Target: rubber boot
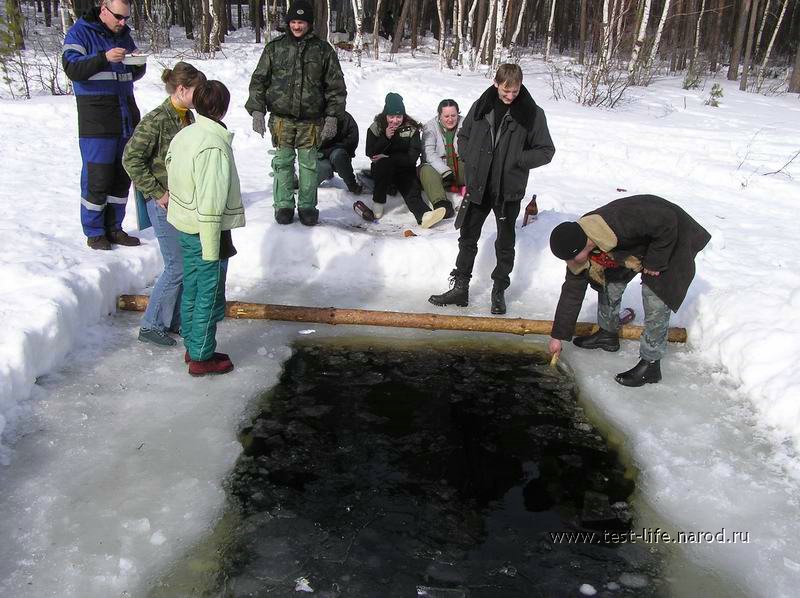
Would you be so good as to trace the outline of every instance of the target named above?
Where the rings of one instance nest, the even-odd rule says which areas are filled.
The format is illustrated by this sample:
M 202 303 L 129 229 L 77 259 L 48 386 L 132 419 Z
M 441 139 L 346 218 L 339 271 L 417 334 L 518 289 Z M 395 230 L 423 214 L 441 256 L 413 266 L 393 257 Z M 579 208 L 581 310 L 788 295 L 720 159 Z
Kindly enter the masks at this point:
M 439 295 L 430 295 L 429 302 L 438 306 L 455 305 L 460 307 L 464 307 L 468 306 L 469 290 L 469 276 L 459 275 L 455 269 L 451 273 L 451 289 Z
M 618 351 L 620 347 L 618 333 L 606 331 L 601 328 L 596 332 L 587 336 L 580 336 L 573 339 L 573 344 L 580 348 L 587 349 L 595 349 L 599 348 L 605 351 L 612 352 Z
M 633 368 L 625 372 L 616 375 L 615 379 L 620 385 L 631 387 L 639 387 L 649 383 L 658 383 L 662 378 L 660 368 L 660 360 L 652 361 L 641 359 Z

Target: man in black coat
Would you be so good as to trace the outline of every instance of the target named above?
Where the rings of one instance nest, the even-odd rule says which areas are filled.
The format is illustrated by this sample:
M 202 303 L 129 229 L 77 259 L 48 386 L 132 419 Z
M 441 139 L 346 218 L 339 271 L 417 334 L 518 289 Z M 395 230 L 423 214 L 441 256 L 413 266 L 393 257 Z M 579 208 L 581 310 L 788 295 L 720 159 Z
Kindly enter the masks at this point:
M 640 340 L 640 362 L 630 370 L 616 376 L 616 382 L 626 386 L 640 386 L 661 381 L 660 361 L 666 351 L 670 311 L 677 311 L 684 300 L 695 273 L 695 258 L 711 238 L 709 233 L 677 205 L 655 195 L 637 195 L 616 200 L 585 215 L 576 222 L 564 222 L 555 227 L 550 236 L 550 247 L 555 256 L 567 262 L 567 269 L 555 315 L 549 346 L 550 353 L 560 353 L 562 340 L 571 340 L 588 284 L 598 292 L 598 331 L 592 335 L 574 338 L 574 344 L 585 349 L 601 349 L 613 352 L 619 349 L 619 307 L 626 286 L 637 274 L 641 273 L 645 328 Z
M 342 178 L 350 192 L 357 195 L 362 192 L 362 187 L 353 171 L 352 162 L 359 142 L 359 132 L 357 124 L 350 113 L 344 112 L 343 116 L 338 119 L 336 135 L 331 139 L 322 143 L 318 152 L 317 167 L 318 185 L 324 181 L 332 178 L 335 172 Z
M 464 164 L 467 189 L 456 223 L 460 227 L 459 250 L 455 268 L 451 273 L 453 288 L 443 294 L 430 296 L 429 301 L 435 305 L 450 305 L 467 306 L 469 285 L 482 227 L 490 212 L 494 212 L 497 228 L 495 247 L 497 263 L 492 275 L 491 314 L 506 314 L 504 293 L 509 284 L 515 256 L 515 222 L 520 210 L 520 202 L 524 198 L 530 170 L 549 163 L 555 152 L 548 128 L 544 111 L 538 106 L 522 83 L 522 69 L 516 64 L 503 64 L 498 69 L 494 82 L 471 107 L 458 134 L 458 142 Z

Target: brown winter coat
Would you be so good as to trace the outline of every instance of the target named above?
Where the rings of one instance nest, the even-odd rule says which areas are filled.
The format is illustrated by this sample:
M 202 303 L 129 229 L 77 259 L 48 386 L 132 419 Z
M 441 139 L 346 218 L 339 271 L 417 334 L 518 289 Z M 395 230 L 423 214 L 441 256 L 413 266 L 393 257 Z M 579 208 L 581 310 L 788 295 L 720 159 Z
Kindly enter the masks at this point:
M 626 265 L 618 268 L 607 268 L 600 275 L 590 272 L 590 261 L 573 271 L 568 267 L 557 307 L 551 337 L 563 340 L 571 340 L 588 284 L 599 292 L 605 282 L 630 282 L 641 268 L 660 272 L 659 276 L 642 275 L 642 281 L 674 312 L 678 310 L 686 295 L 695 273 L 695 255 L 704 248 L 711 238 L 710 234 L 680 207 L 660 197 L 652 195 L 637 195 L 619 199 L 588 213 L 578 221 L 587 236 L 616 261 Z

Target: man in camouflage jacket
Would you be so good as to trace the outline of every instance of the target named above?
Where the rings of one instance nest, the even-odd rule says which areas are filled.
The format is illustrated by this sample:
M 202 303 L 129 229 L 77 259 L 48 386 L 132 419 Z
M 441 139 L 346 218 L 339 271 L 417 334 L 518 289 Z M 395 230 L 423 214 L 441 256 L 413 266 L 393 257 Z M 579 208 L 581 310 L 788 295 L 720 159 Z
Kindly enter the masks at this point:
M 298 215 L 303 224 L 311 226 L 318 222 L 316 165 L 318 148 L 322 142 L 335 136 L 337 127 L 337 118 L 342 118 L 345 110 L 346 88 L 341 68 L 334 49 L 311 31 L 313 23 L 313 8 L 307 0 L 294 0 L 286 16 L 289 32 L 268 43 L 251 78 L 249 94 L 245 107 L 253 119 L 253 130 L 263 136 L 266 130 L 265 115 L 270 112 L 268 124 L 275 153 L 272 163 L 274 180 L 273 193 L 276 221 L 280 224 L 290 224 L 294 216 L 294 162 L 296 149 L 299 164 Z

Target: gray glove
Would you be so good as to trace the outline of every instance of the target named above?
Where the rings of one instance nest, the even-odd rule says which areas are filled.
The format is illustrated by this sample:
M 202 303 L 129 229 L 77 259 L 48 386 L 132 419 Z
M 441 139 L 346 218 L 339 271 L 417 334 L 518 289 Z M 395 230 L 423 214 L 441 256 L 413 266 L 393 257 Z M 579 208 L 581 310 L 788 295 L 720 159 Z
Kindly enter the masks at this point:
M 257 133 L 263 138 L 266 130 L 265 118 L 265 114 L 261 112 L 257 111 L 252 111 L 252 126 L 253 130 Z
M 321 137 L 320 141 L 323 143 L 335 137 L 337 130 L 337 120 L 334 116 L 329 116 L 325 118 L 324 125 L 321 132 Z

